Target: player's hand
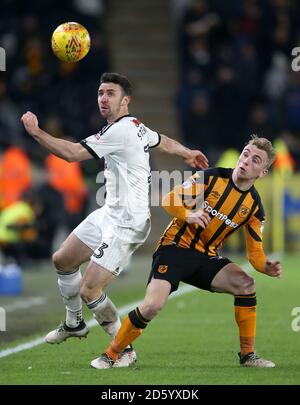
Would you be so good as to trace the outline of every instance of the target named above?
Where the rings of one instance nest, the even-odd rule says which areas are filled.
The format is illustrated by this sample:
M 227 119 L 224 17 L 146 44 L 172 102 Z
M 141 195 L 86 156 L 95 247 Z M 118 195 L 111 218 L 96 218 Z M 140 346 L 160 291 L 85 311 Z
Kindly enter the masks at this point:
M 272 277 L 276 277 L 279 278 L 281 277 L 282 269 L 281 263 L 278 261 L 272 261 L 268 259 L 267 259 L 264 266 L 264 272 L 268 275 Z
M 211 219 L 208 213 L 206 212 L 202 209 L 201 209 L 194 213 L 190 213 L 186 219 L 186 222 L 190 224 L 197 224 L 203 228 L 205 228 L 209 223 Z
M 27 111 L 21 118 L 21 122 L 22 122 L 26 130 L 30 135 L 34 136 L 37 132 L 39 129 L 39 124 L 36 115 L 29 111 Z
M 190 166 L 194 168 L 200 168 L 204 169 L 208 167 L 208 161 L 207 157 L 200 151 L 198 150 L 191 150 L 188 158 L 185 159 L 185 163 Z

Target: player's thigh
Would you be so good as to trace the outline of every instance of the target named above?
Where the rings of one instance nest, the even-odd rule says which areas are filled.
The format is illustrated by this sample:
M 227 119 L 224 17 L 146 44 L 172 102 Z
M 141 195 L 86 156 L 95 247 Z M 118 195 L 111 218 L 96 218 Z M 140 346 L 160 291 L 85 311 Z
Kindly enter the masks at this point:
M 234 295 L 236 294 L 247 293 L 247 290 L 251 290 L 254 283 L 253 279 L 244 272 L 237 264 L 233 263 L 229 263 L 222 268 L 216 275 L 213 279 L 211 285 L 211 290 L 216 292 L 233 294 Z
M 102 237 L 101 228 L 102 222 L 105 215 L 105 210 L 102 208 L 92 212 L 78 225 L 68 237 L 53 257 L 55 265 L 59 270 L 68 271 L 63 267 L 70 267 L 70 264 L 76 267 L 83 263 L 88 261 L 96 248 L 98 247 Z
M 90 258 L 93 252 L 94 251 L 84 243 L 72 232 L 66 239 L 62 244 L 58 251 L 53 254 L 53 260 L 57 268 L 62 270 L 72 268 L 76 268 L 82 264 L 82 263 L 87 262 Z
M 119 275 L 127 264 L 130 257 L 136 250 L 140 245 L 140 243 L 131 243 L 122 239 L 117 235 L 110 229 L 106 229 L 103 233 L 102 238 L 102 242 L 95 250 L 91 257 L 91 260 L 100 266 L 109 271 L 115 276 Z

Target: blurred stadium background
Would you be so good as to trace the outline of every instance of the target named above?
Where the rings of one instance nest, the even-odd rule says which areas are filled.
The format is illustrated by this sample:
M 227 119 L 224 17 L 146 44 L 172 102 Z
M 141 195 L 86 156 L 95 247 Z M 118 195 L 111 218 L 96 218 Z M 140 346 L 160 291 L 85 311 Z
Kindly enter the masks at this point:
M 218 165 L 232 167 L 240 150 L 253 132 L 276 143 L 277 158 L 270 176 L 257 184 L 266 210 L 265 244 L 267 252 L 285 253 L 296 258 L 293 263 L 299 266 L 300 227 L 300 73 L 292 70 L 292 49 L 300 45 L 300 3 L 294 0 L 117 0 L 29 1 L 2 0 L 0 18 L 0 45 L 6 52 L 6 71 L 0 71 L 0 243 L 1 249 L 0 306 L 7 309 L 7 332 L 0 332 L 0 345 L 46 331 L 49 325 L 53 326 L 64 314 L 50 260 L 53 251 L 70 231 L 91 211 L 97 207 L 95 195 L 100 185 L 96 181 L 97 174 L 103 167 L 94 161 L 68 164 L 48 154 L 26 134 L 20 122 L 21 115 L 29 109 L 38 115 L 41 127 L 53 135 L 78 141 L 98 131 L 104 123 L 98 112 L 97 92 L 100 75 L 105 71 L 116 71 L 128 76 L 135 89 L 131 112 L 150 127 L 177 139 L 191 147 L 201 149 L 209 157 L 211 166 Z M 112 288 L 112 293 L 123 297 L 122 303 L 131 302 L 135 292 L 141 297 L 151 260 L 151 251 L 169 219 L 159 207 L 152 207 L 153 226 L 149 241 L 137 253 L 131 270 L 120 277 Z M 58 25 L 66 21 L 78 21 L 87 28 L 91 37 L 91 50 L 85 59 L 75 64 L 62 63 L 51 52 L 51 34 Z M 154 151 L 151 157 L 153 170 L 188 170 L 177 157 L 167 157 Z M 15 281 L 15 295 L 7 295 L 3 286 L 9 273 L 17 275 L 20 270 L 24 286 Z M 238 236 L 227 243 L 226 255 L 244 255 L 244 245 Z M 26 223 L 35 223 L 35 227 L 28 227 Z

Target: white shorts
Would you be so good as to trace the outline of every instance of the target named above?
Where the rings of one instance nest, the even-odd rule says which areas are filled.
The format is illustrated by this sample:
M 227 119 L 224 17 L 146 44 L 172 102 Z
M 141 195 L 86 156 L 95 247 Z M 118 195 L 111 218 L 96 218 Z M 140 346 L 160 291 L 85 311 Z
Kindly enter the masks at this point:
M 127 264 L 133 252 L 145 242 L 150 232 L 151 225 L 150 218 L 146 219 L 144 227 L 138 231 L 132 227 L 123 227 L 118 225 L 113 222 L 109 214 L 109 210 L 106 206 L 94 211 L 73 230 L 74 234 L 85 244 L 95 252 L 90 259 L 115 275 L 119 274 Z

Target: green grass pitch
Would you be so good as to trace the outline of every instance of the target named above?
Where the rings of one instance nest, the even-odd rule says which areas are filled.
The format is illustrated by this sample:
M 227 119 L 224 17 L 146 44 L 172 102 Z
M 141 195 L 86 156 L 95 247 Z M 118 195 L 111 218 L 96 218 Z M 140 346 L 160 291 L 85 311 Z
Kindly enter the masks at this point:
M 291 312 L 294 307 L 300 307 L 300 257 L 295 255 L 286 255 L 282 260 L 284 271 L 281 279 L 273 279 L 253 271 L 252 275 L 256 278 L 258 303 L 257 312 L 257 332 L 256 349 L 260 355 L 275 362 L 277 366 L 275 369 L 250 369 L 239 367 L 237 354 L 239 350 L 238 337 L 238 330 L 234 320 L 233 297 L 223 294 L 213 294 L 199 290 L 194 290 L 170 300 L 164 310 L 151 323 L 134 345 L 138 355 L 138 365 L 129 369 L 94 370 L 89 367 L 90 361 L 104 351 L 108 343 L 108 338 L 99 327 L 92 328 L 87 339 L 81 340 L 69 340 L 59 345 L 42 344 L 31 349 L 0 358 L 0 385 L 21 384 L 57 384 L 138 385 L 167 384 L 186 385 L 228 384 L 236 385 L 253 384 L 300 385 L 300 332 L 293 331 L 291 325 L 293 318 Z M 132 272 L 119 279 L 109 293 L 119 308 L 142 298 L 151 257 L 144 258 L 138 256 L 134 259 Z M 62 318 L 64 313 L 56 288 L 55 276 L 51 273 L 49 285 L 53 287 L 55 299 L 59 305 L 57 312 L 48 308 L 48 322 L 45 315 L 35 314 L 45 320 L 34 333 L 25 335 L 10 342 L 1 343 L 0 351 L 29 341 L 44 334 Z M 139 272 L 144 262 L 147 268 Z M 2 337 L 4 332 L 0 332 L 0 342 Z

